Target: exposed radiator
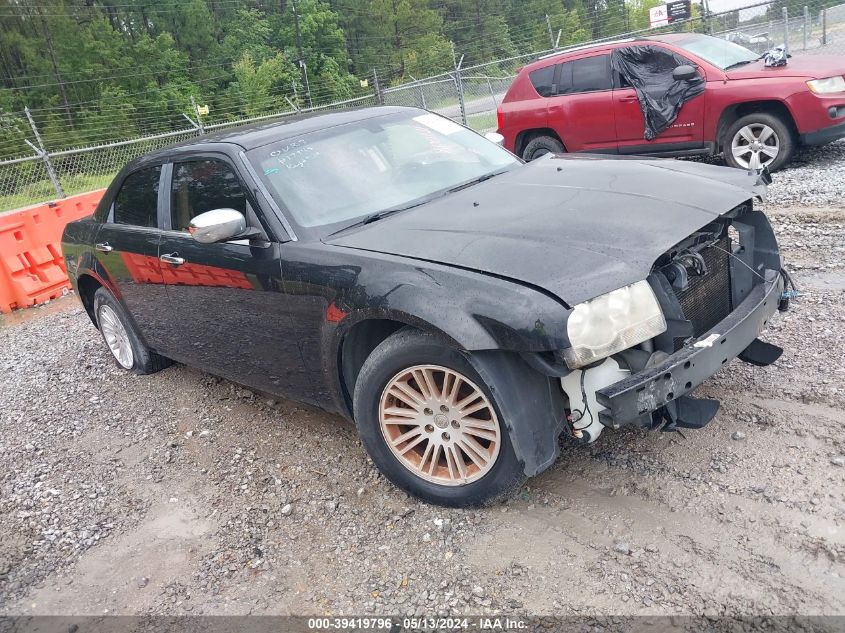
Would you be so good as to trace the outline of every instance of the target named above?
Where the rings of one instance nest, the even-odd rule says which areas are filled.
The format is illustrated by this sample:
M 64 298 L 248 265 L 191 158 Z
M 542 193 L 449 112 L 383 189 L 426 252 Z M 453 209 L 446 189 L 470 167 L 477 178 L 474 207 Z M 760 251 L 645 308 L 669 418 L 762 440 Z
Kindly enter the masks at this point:
M 697 337 L 709 330 L 726 317 L 732 311 L 730 268 L 731 243 L 726 235 L 713 246 L 703 249 L 700 253 L 706 263 L 708 274 L 701 276 L 690 275 L 687 290 L 675 292 L 686 318 L 693 323 L 695 337 Z

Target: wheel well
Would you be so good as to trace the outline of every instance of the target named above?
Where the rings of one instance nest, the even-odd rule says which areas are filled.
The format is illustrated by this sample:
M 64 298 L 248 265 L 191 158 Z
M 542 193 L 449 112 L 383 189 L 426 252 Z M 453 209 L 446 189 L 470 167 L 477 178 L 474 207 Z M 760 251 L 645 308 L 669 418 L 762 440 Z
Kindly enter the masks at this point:
M 718 153 L 723 150 L 722 143 L 722 138 L 727 129 L 736 121 L 740 118 L 746 115 L 757 112 L 764 112 L 776 116 L 782 120 L 787 126 L 792 131 L 793 135 L 797 134 L 797 129 L 793 118 L 787 107 L 781 101 L 757 101 L 753 102 L 746 102 L 728 106 L 723 112 L 720 118 L 716 140 Z
M 351 411 L 352 397 L 359 373 L 364 363 L 375 348 L 395 332 L 408 325 L 398 321 L 383 319 L 370 319 L 356 323 L 344 337 L 340 347 L 340 355 L 339 364 L 341 385 L 347 405 Z
M 94 295 L 98 289 L 102 286 L 95 278 L 89 275 L 83 275 L 78 278 L 77 283 L 78 292 L 83 305 L 88 315 L 95 327 L 98 326 L 94 314 Z
M 519 133 L 516 138 L 515 147 L 515 154 L 521 157 L 524 150 L 530 141 L 539 136 L 549 136 L 556 139 L 563 145 L 564 145 L 558 134 L 552 128 L 534 128 L 536 129 L 525 130 Z

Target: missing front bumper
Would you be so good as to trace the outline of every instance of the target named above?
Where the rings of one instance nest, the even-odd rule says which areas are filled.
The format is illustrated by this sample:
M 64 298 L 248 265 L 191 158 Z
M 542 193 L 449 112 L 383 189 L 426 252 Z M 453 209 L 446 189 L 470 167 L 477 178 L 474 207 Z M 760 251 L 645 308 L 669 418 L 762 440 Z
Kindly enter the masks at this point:
M 613 427 L 641 422 L 645 418 L 651 419 L 654 412 L 672 423 L 674 418 L 681 419 L 683 408 L 692 406 L 689 399 L 675 403 L 717 372 L 720 368 L 749 348 L 777 308 L 783 288 L 783 279 L 779 272 L 767 269 L 764 281 L 754 286 L 739 306 L 714 327 L 658 365 L 639 372 L 596 392 L 598 403 L 606 408 L 598 414 L 602 425 Z M 696 412 L 697 416 L 709 415 L 704 424 L 716 413 L 711 407 L 705 407 L 706 411 Z

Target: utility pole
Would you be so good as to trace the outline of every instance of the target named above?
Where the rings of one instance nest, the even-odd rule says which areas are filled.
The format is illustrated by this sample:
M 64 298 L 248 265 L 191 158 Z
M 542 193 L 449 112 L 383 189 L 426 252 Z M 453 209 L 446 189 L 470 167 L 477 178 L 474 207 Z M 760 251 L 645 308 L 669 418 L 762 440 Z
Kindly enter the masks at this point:
M 37 6 L 36 10 L 41 22 L 49 52 L 54 73 L 60 92 L 63 102 L 65 112 L 69 127 L 73 129 L 73 121 L 66 92 L 64 83 L 59 71 L 52 35 L 49 25 L 47 20 L 42 12 L 41 6 Z
M 292 9 L 294 18 L 296 44 L 298 53 L 298 64 L 301 70 L 303 84 L 305 87 L 307 97 L 310 105 L 313 107 L 309 85 L 308 84 L 307 71 L 304 58 L 299 20 L 296 0 L 291 0 Z M 285 0 L 280 0 L 283 9 L 285 4 Z

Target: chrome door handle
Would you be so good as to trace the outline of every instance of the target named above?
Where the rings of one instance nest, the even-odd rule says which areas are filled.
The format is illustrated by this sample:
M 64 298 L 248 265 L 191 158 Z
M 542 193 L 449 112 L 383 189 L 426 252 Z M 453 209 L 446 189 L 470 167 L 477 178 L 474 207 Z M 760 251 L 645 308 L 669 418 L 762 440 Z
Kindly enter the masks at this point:
M 102 252 L 109 252 L 113 251 L 113 247 L 108 244 L 108 242 L 103 242 L 105 243 L 98 243 L 95 245 L 95 249 Z
M 185 263 L 185 259 L 178 256 L 178 253 L 172 253 L 170 254 L 164 254 L 159 257 L 160 261 L 168 263 L 174 265 L 180 265 Z

